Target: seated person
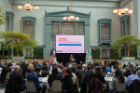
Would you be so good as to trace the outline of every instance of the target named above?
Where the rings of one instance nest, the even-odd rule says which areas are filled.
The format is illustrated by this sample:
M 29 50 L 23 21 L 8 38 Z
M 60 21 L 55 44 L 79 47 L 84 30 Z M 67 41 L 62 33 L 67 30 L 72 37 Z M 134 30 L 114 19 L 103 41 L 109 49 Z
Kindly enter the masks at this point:
M 117 69 L 115 73 L 115 75 L 112 80 L 109 84 L 109 89 L 110 91 L 114 91 L 115 89 L 116 83 L 119 81 L 123 83 L 124 81 L 125 80 L 123 75 L 122 74 L 121 70 Z
M 111 73 L 111 69 L 108 63 L 107 66 L 106 71 Z
M 102 83 L 104 88 L 108 86 L 105 84 L 104 76 L 101 74 L 101 68 L 99 67 L 98 66 L 95 70 L 95 74 L 92 76 L 99 79 Z
M 3 82 L 6 78 L 7 73 L 10 72 L 11 72 L 11 68 L 9 66 L 8 68 L 8 63 L 4 63 L 5 66 L 2 70 L 0 80 L 3 84 Z
M 52 74 L 49 76 L 48 81 L 50 88 L 51 86 L 53 81 L 56 80 L 60 80 L 61 82 L 62 78 L 58 73 L 58 69 L 55 67 L 53 67 Z
M 46 91 L 46 87 L 48 86 L 44 85 L 42 87 L 39 83 L 39 80 L 37 76 L 38 76 L 40 72 L 40 68 L 36 67 L 38 68 L 35 68 L 35 72 L 34 73 L 30 73 L 27 77 L 27 81 L 31 80 L 32 81 L 33 81 L 35 85 L 38 92 L 39 93 L 40 93 L 41 90 L 42 92 L 43 93 L 47 92 Z
M 29 64 L 27 71 L 29 73 L 33 73 L 34 72 L 34 68 L 33 64 Z
M 2 60 L 0 63 L 0 68 L 4 68 L 4 62 Z
M 127 77 L 130 75 L 131 75 L 131 71 L 130 67 L 125 67 L 125 69 L 124 76 Z
M 49 75 L 49 71 L 47 65 L 45 64 L 42 69 L 42 77 L 47 77 L 45 76 Z
M 14 80 L 18 87 L 20 91 L 22 91 L 26 88 L 26 84 L 25 86 L 23 79 L 24 80 L 22 76 L 21 75 L 20 73 L 19 75 L 20 69 L 20 67 L 19 66 L 15 66 L 14 71 L 14 72 L 10 74 L 10 79 Z
M 140 80 L 139 76 L 137 75 L 136 74 L 136 69 L 132 69 L 132 74 L 127 77 L 126 81 L 126 85 L 129 87 L 134 80 Z

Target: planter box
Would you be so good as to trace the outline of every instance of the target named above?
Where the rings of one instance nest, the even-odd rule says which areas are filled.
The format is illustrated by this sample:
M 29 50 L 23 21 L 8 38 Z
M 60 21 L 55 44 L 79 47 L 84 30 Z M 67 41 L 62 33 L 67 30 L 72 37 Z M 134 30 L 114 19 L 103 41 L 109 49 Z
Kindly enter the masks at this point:
M 24 57 L 12 57 L 12 60 L 24 60 Z
M 129 60 L 127 61 L 135 60 L 135 57 L 122 57 L 122 60 Z
M 12 57 L 12 60 L 8 60 L 8 62 L 14 62 L 14 64 L 12 65 L 17 66 L 15 65 L 21 61 L 23 62 L 24 60 L 27 64 L 28 60 L 25 60 L 24 57 Z

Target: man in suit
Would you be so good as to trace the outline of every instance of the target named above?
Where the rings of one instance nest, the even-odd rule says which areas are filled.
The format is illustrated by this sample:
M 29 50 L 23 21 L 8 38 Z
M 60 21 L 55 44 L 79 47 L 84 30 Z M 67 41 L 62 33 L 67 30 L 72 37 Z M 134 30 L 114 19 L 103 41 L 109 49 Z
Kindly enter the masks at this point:
M 19 66 L 15 66 L 14 71 L 14 72 L 10 74 L 10 79 L 13 80 L 14 80 L 14 81 L 17 85 L 20 91 L 21 91 L 25 90 L 26 86 L 23 81 L 24 81 L 23 77 L 22 77 L 20 73 L 19 75 L 20 69 L 20 67 Z
M 39 93 L 40 93 L 41 90 L 42 92 L 43 93 L 47 92 L 46 91 L 46 87 L 47 89 L 46 85 L 41 86 L 41 84 L 39 84 L 39 80 L 37 76 L 38 76 L 40 72 L 40 68 L 36 67 L 38 68 L 35 68 L 35 72 L 34 73 L 30 73 L 27 77 L 27 82 L 29 80 L 33 81 L 35 85 L 38 92 Z
M 4 62 L 2 60 L 0 63 L 0 68 L 4 68 Z
M 5 81 L 6 75 L 9 71 L 10 72 L 11 72 L 11 68 L 9 66 L 8 68 L 8 63 L 5 63 L 4 66 L 5 66 L 2 70 L 0 80 L 3 84 L 4 79 Z

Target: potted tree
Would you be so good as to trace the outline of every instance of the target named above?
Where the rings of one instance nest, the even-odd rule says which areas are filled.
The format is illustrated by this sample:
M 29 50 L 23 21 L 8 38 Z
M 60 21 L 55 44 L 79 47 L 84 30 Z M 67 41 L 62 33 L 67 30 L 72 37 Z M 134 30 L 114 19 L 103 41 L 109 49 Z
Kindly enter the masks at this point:
M 0 25 L 5 24 L 6 18 L 4 13 L 3 12 L 2 5 L 0 5 Z
M 19 54 L 19 50 L 21 50 L 25 49 L 29 47 L 33 48 L 34 47 L 37 45 L 37 41 L 36 43 L 33 39 L 32 41 L 32 37 L 28 34 L 27 34 L 20 32 L 0 32 L 0 38 L 2 42 L 6 44 L 6 45 L 11 47 L 12 49 L 15 48 L 17 52 L 17 56 L 20 60 Z M 14 58 L 16 57 L 12 57 L 12 59 Z M 21 60 L 23 58 L 22 56 Z
M 123 46 L 127 46 L 128 48 L 128 57 L 124 57 L 121 59 L 134 59 L 132 60 L 136 59 L 134 57 L 130 57 L 130 46 L 134 45 L 138 45 L 136 46 L 140 45 L 140 40 L 138 39 L 134 36 L 124 36 L 120 38 L 115 41 L 111 46 L 111 48 L 115 50 L 115 52 L 117 52 L 122 49 Z

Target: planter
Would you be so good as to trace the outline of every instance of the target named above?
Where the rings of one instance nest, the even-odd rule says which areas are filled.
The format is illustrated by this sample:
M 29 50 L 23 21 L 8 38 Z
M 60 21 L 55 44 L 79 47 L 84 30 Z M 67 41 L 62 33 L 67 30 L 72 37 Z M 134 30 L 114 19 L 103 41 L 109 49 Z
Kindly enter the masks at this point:
M 122 57 L 122 60 L 127 60 L 132 61 L 130 60 L 135 60 L 135 57 Z
M 24 57 L 12 57 L 12 60 L 24 60 Z

